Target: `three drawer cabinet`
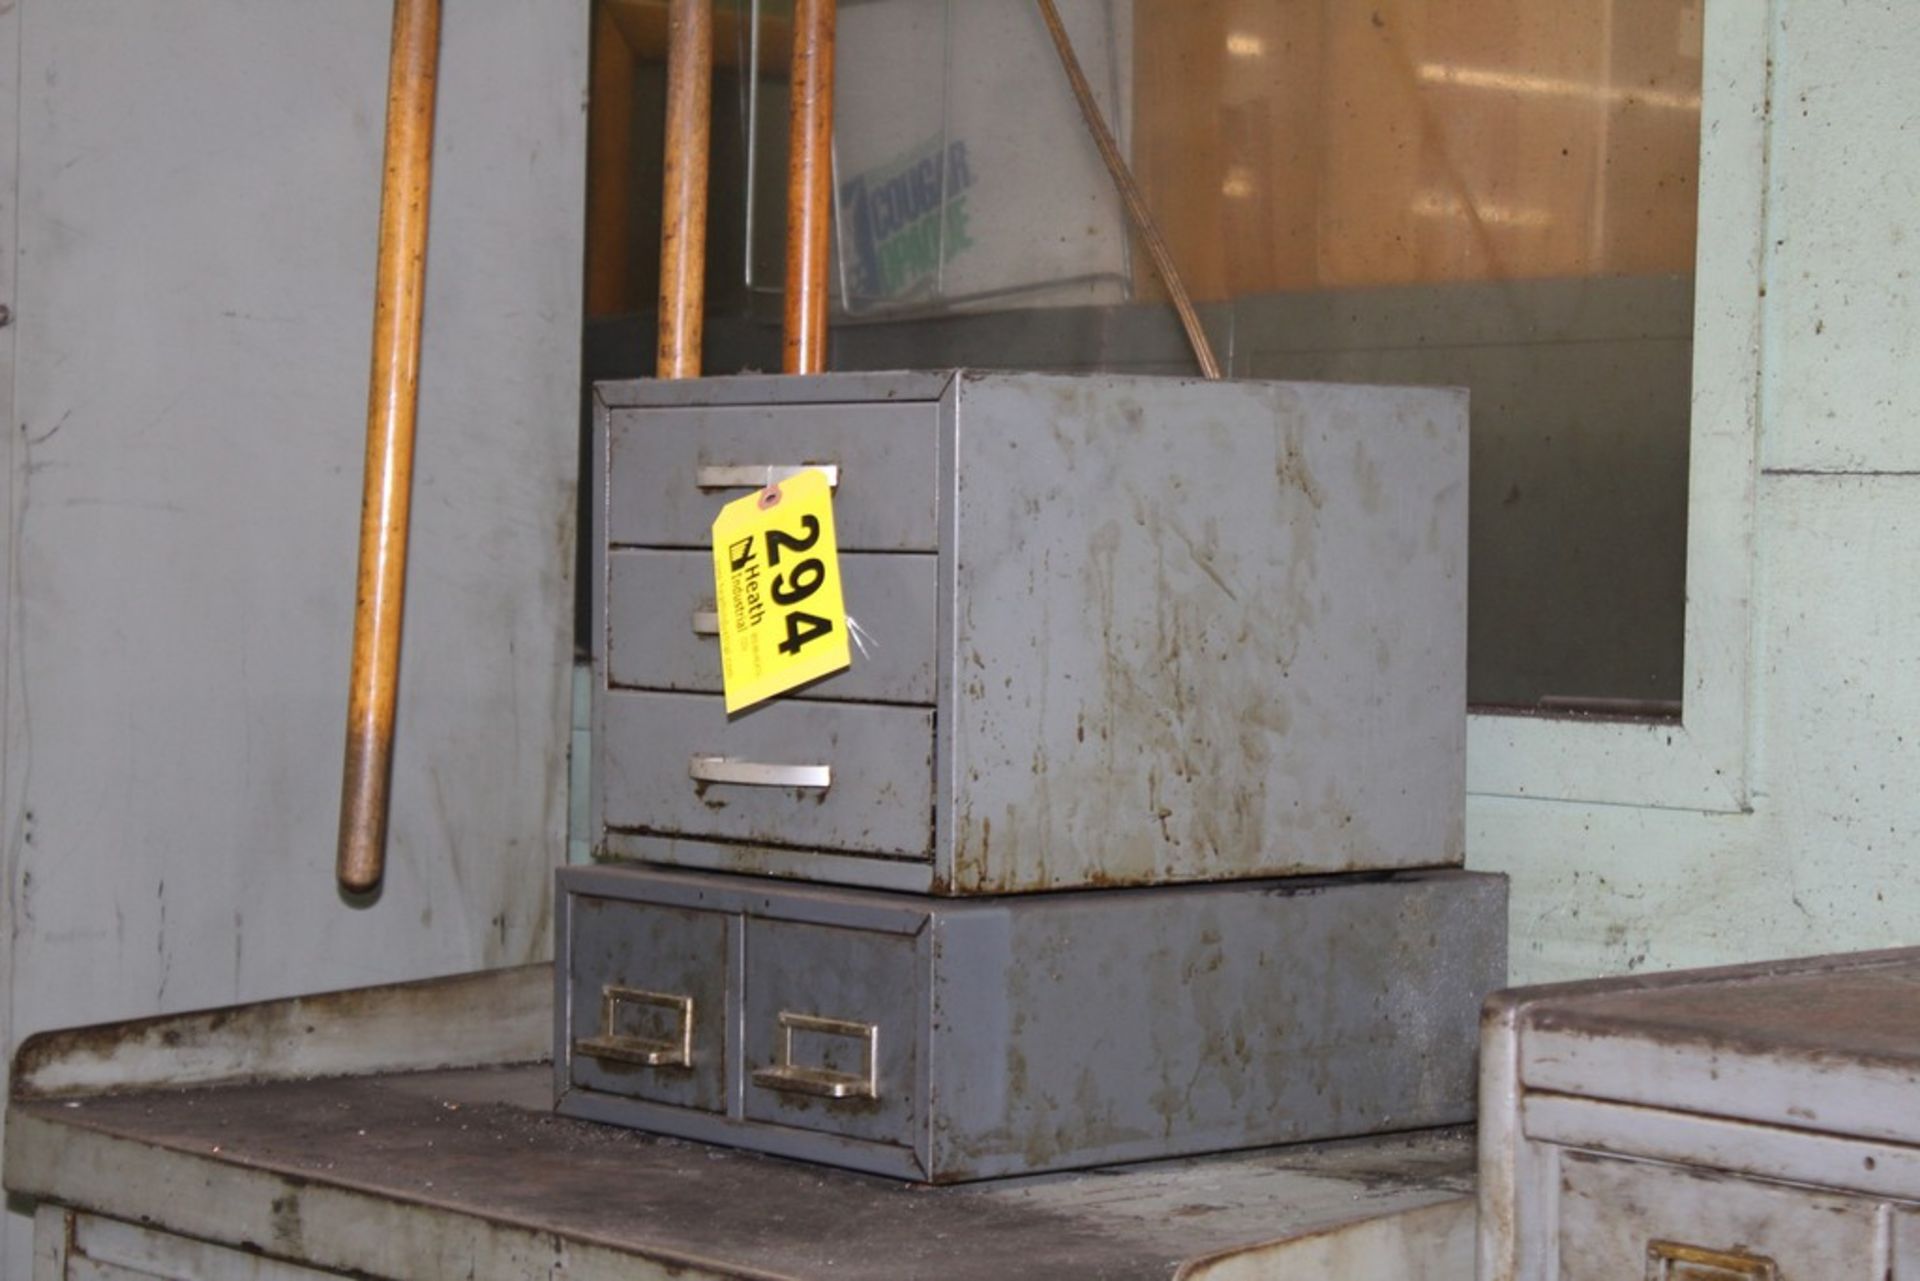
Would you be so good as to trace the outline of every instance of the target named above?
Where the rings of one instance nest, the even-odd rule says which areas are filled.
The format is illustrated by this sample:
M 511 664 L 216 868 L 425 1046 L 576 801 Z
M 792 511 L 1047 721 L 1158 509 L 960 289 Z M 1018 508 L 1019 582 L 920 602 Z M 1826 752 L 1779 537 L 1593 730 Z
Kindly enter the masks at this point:
M 1459 391 L 964 372 L 646 381 L 597 388 L 593 834 L 597 856 L 954 896 L 1452 865 L 1461 862 L 1464 747 L 1467 450 L 1466 395 Z M 722 708 L 709 545 L 710 524 L 724 503 L 804 466 L 824 469 L 832 480 L 846 603 L 861 638 L 851 669 L 729 720 Z
M 560 1113 L 907 1178 L 945 1182 L 1457 1123 L 1473 1116 L 1474 1010 L 1505 974 L 1503 878 L 1456 871 L 997 897 L 937 898 L 665 869 L 576 867 L 559 872 L 555 1074 Z
M 1483 1281 L 1910 1281 L 1920 1278 L 1920 948 L 1521 990 L 1500 994 L 1486 1008 L 1482 1047 L 1480 1275 Z

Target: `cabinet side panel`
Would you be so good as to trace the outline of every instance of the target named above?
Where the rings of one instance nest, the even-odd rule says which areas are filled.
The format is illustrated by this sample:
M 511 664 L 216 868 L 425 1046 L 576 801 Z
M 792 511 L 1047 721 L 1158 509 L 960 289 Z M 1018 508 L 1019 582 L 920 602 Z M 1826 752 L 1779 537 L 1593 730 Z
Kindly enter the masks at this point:
M 956 883 L 971 892 L 1459 864 L 1464 784 L 1467 437 L 1462 391 L 1031 375 L 962 375 L 957 479 L 953 852 Z
M 957 912 L 935 960 L 934 1178 L 968 1178 L 1456 1123 L 1473 1117 L 1477 1008 L 1504 973 L 1504 885 L 1496 878 L 1449 872 L 1368 885 L 1257 886 L 1044 896 L 981 912 Z

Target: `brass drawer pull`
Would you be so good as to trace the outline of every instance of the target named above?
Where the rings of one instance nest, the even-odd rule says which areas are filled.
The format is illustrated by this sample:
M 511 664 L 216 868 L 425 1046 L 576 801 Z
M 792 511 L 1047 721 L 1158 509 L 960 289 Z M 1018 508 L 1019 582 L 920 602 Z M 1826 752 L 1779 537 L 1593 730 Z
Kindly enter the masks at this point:
M 700 636 L 718 636 L 720 628 L 719 614 L 716 605 L 708 603 L 693 611 L 691 625 L 694 634 Z
M 698 783 L 785 788 L 828 789 L 831 784 L 831 766 L 826 764 L 789 764 L 754 762 L 712 755 L 695 755 L 690 760 L 689 777 Z
M 1657 1240 L 1648 1243 L 1645 1281 L 1779 1281 L 1778 1267 L 1772 1259 L 1751 1254 L 1712 1250 L 1674 1242 Z
M 691 1067 L 694 1009 L 692 997 L 655 992 L 609 984 L 602 989 L 600 1034 L 576 1041 L 575 1052 L 594 1058 L 653 1067 Z M 666 1010 L 675 1016 L 677 1030 L 666 1039 L 655 1039 L 619 1032 L 621 1007 L 640 1006 Z
M 837 464 L 761 465 L 702 465 L 696 469 L 695 486 L 701 490 L 760 489 L 787 479 L 803 471 L 817 470 L 826 474 L 830 489 L 837 489 L 839 470 Z
M 780 1061 L 774 1066 L 757 1069 L 753 1074 L 754 1083 L 763 1088 L 837 1099 L 857 1098 L 874 1099 L 879 1098 L 877 1074 L 877 1025 L 782 1011 L 778 1016 L 781 1033 Z M 864 1042 L 864 1072 L 860 1074 L 843 1073 L 822 1067 L 796 1064 L 793 1059 L 793 1039 L 796 1031 L 852 1038 Z

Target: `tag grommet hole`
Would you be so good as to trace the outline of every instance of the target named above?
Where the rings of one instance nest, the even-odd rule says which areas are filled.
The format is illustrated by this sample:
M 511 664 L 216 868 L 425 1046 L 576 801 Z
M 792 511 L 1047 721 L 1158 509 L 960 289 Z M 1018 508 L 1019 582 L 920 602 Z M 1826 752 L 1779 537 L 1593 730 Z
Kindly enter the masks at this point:
M 776 484 L 763 489 L 758 497 L 758 506 L 760 510 L 767 510 L 777 505 L 782 500 L 782 493 L 780 487 Z

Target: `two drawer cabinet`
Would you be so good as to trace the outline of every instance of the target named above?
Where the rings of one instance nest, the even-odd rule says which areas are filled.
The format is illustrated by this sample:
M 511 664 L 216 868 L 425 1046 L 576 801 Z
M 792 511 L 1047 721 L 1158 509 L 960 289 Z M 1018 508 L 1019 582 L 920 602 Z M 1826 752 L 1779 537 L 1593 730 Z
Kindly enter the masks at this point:
M 599 857 L 952 895 L 1399 869 L 1461 862 L 1464 752 L 1467 430 L 1462 391 L 951 372 L 611 383 L 597 388 L 593 823 Z M 709 546 L 710 523 L 724 503 L 801 467 L 821 467 L 832 481 L 845 596 L 859 639 L 851 669 L 728 720 L 722 707 Z
M 577 867 L 559 872 L 555 1074 L 560 1113 L 912 1179 L 945 1182 L 1463 1122 L 1473 1115 L 1474 1010 L 1504 974 L 1504 880 L 1457 871 L 998 897 L 935 898 L 667 869 Z
M 1920 1280 L 1920 949 L 1512 991 L 1490 1001 L 1485 1019 L 1481 1113 L 1481 1279 L 1488 1281 L 1910 1281 Z

